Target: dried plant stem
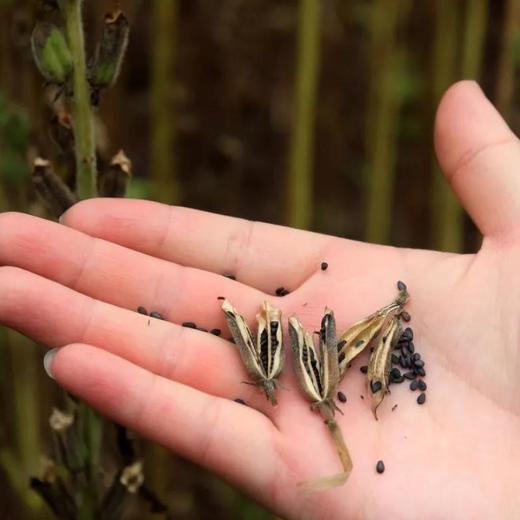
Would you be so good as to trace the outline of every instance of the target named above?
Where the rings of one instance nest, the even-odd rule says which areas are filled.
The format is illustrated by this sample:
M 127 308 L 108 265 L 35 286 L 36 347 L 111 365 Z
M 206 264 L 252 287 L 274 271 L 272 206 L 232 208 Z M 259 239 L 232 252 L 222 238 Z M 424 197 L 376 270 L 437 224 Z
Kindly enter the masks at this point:
M 293 227 L 304 228 L 309 228 L 312 223 L 313 215 L 313 151 L 314 143 L 313 139 L 314 131 L 316 96 L 319 68 L 321 13 L 321 0 L 300 0 L 299 7 L 298 39 L 297 48 L 297 65 L 295 83 L 295 103 L 291 139 L 288 178 L 288 197 L 287 202 L 288 224 Z
M 67 39 L 74 63 L 73 78 L 73 108 L 77 181 L 77 192 L 79 200 L 96 197 L 96 161 L 95 148 L 94 125 L 90 100 L 90 92 L 87 80 L 87 73 L 84 37 L 82 22 L 82 0 L 61 0 L 60 4 L 64 15 Z
M 153 179 L 154 198 L 158 201 L 171 204 L 178 202 L 179 198 L 179 184 L 176 179 L 173 151 L 174 127 L 174 113 L 172 104 L 173 82 L 173 70 L 175 47 L 176 23 L 178 7 L 177 0 L 156 0 L 153 4 L 153 20 L 151 33 L 153 50 L 153 58 L 150 99 L 151 103 L 151 175 Z
M 443 0 L 435 3 L 436 11 L 435 16 L 435 39 L 433 49 L 433 66 L 432 77 L 434 102 L 435 106 L 442 96 L 447 87 L 452 83 L 456 76 L 456 61 L 459 14 L 459 3 L 447 0 Z M 463 212 L 459 203 L 439 169 L 435 159 L 433 169 L 433 201 L 432 234 L 434 247 L 443 251 L 459 252 L 462 247 Z

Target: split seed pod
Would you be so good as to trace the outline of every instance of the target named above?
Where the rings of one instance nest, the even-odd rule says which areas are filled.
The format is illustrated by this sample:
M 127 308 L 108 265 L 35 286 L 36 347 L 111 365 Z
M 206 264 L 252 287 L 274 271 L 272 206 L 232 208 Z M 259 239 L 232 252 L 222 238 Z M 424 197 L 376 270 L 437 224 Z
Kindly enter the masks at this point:
M 306 396 L 312 403 L 311 409 L 319 411 L 322 415 L 335 443 L 343 468 L 343 473 L 311 483 L 308 487 L 313 490 L 324 489 L 343 484 L 347 479 L 352 469 L 352 461 L 338 424 L 334 418 L 336 408 L 333 399 L 337 392 L 337 387 L 339 380 L 339 373 L 334 313 L 330 310 L 326 310 L 321 324 L 320 335 L 320 352 L 318 356 L 314 346 L 312 335 L 304 329 L 300 321 L 295 317 L 289 318 L 289 331 L 295 362 L 295 368 L 301 389 Z
M 389 391 L 388 387 L 390 381 L 391 359 L 392 351 L 402 332 L 398 317 L 394 317 L 386 325 L 380 338 L 370 357 L 367 374 L 368 383 L 372 401 L 372 410 L 376 419 L 378 419 L 377 414 L 377 409 L 380 405 Z
M 277 386 L 277 379 L 282 372 L 284 361 L 283 340 L 281 318 L 281 311 L 271 306 L 268 302 L 264 302 L 261 311 L 257 316 L 258 326 L 256 341 L 244 317 L 237 312 L 226 298 L 222 306 L 230 331 L 236 344 L 239 348 L 242 360 L 248 372 L 255 384 L 263 388 L 267 398 L 273 405 L 278 405 L 275 393 Z
M 349 363 L 362 352 L 381 332 L 390 315 L 400 312 L 408 300 L 409 296 L 405 287 L 392 303 L 383 307 L 374 313 L 356 323 L 346 330 L 340 337 L 337 344 L 340 379 L 344 376 L 346 370 Z
M 71 74 L 73 67 L 73 62 L 71 54 L 65 38 L 60 30 L 55 25 L 48 23 L 39 23 L 34 29 L 31 38 L 32 51 L 35 62 L 41 73 L 47 81 L 53 84 L 60 85 L 64 84 Z

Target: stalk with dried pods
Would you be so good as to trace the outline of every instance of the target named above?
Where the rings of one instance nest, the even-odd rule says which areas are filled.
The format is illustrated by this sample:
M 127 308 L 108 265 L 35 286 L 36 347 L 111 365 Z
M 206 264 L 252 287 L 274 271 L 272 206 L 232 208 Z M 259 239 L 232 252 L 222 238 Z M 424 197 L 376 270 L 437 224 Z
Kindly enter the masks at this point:
M 258 328 L 256 341 L 244 317 L 237 312 L 226 298 L 222 306 L 228 326 L 235 342 L 239 349 L 242 360 L 254 384 L 262 387 L 268 400 L 275 406 L 277 402 L 275 393 L 277 388 L 277 380 L 283 368 L 284 358 L 281 316 L 281 311 L 273 307 L 266 301 L 263 305 L 261 311 L 257 316 Z
M 305 484 L 308 490 L 313 491 L 323 490 L 343 484 L 347 479 L 352 469 L 352 462 L 340 428 L 335 419 L 336 406 L 333 399 L 337 391 L 337 387 L 340 377 L 339 372 L 335 320 L 333 312 L 327 309 L 323 317 L 320 330 L 320 351 L 318 356 L 314 346 L 312 335 L 306 331 L 299 320 L 295 317 L 289 318 L 289 331 L 295 362 L 295 368 L 301 389 L 308 399 L 312 402 L 311 409 L 320 412 L 334 440 L 343 468 L 343 472 L 336 475 Z

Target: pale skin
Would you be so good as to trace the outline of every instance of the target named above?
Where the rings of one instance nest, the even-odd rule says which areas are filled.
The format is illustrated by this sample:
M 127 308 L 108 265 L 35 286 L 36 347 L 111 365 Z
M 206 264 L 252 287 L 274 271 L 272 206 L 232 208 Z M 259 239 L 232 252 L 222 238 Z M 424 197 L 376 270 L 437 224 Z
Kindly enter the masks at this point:
M 0 321 L 50 347 L 60 347 L 50 366 L 58 383 L 113 419 L 220 475 L 285 519 L 416 519 L 519 518 L 520 506 L 520 308 L 520 143 L 473 82 L 460 82 L 447 92 L 438 109 L 435 133 L 436 151 L 446 178 L 484 237 L 479 253 L 460 255 L 378 246 L 144 201 L 99 199 L 82 202 L 68 211 L 60 224 L 21 214 L 7 213 L 0 215 Z M 408 305 L 417 346 L 426 361 L 427 402 L 420 407 L 406 385 L 395 386 L 378 411 L 379 421 L 374 421 L 360 367 L 367 359 L 357 360 L 339 387 L 349 398 L 338 418 L 355 465 L 348 483 L 331 491 L 305 495 L 297 483 L 338 473 L 341 467 L 326 428 L 297 389 L 289 354 L 274 409 L 260 389 L 242 383 L 247 377 L 235 347 L 221 338 L 179 326 L 189 320 L 205 328 L 220 327 L 229 338 L 217 296 L 226 296 L 251 322 L 265 298 L 283 311 L 284 320 L 296 314 L 310 331 L 316 329 L 326 306 L 334 310 L 340 331 L 395 298 L 397 280 L 406 281 L 411 297 Z M 164 314 L 167 321 L 153 320 L 134 312 L 139 304 Z M 286 298 L 273 297 L 274 290 L 281 285 L 292 290 Z M 381 476 L 374 469 L 381 458 L 387 469 Z M 225 272 L 235 273 L 237 282 L 221 276 Z M 232 402 L 237 396 L 248 402 L 248 407 Z M 321 271 L 320 262 L 328 261 L 328 271 Z

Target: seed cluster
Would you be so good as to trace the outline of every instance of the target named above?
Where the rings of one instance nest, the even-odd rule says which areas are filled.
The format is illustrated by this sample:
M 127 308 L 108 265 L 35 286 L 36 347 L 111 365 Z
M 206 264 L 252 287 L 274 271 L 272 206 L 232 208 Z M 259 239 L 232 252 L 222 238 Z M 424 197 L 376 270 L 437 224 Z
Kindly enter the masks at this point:
M 278 287 L 275 292 L 276 296 L 282 297 L 287 295 L 291 292 L 285 288 L 282 286 L 283 287 Z
M 164 316 L 160 313 L 157 311 L 153 311 L 148 314 L 148 312 L 145 307 L 141 306 L 140 305 L 137 309 L 137 313 L 144 315 L 154 318 L 162 320 L 165 320 Z

